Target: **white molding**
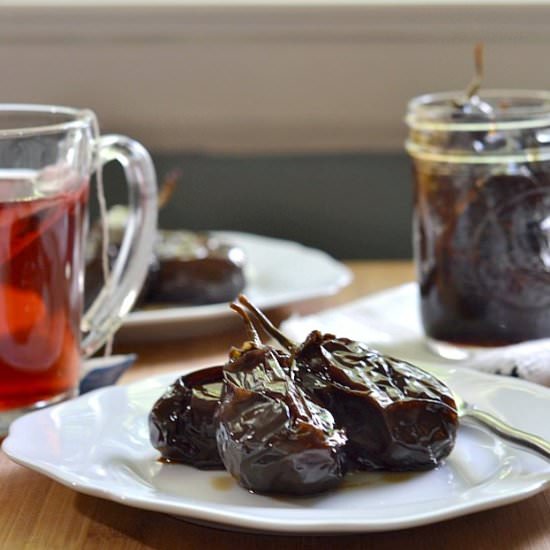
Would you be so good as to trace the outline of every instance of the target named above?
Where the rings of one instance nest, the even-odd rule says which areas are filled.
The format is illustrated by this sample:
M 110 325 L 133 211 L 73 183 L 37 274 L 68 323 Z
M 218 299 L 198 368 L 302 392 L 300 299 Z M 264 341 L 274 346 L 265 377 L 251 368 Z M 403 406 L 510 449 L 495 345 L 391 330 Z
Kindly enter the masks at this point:
M 546 68 L 550 44 L 550 4 L 482 5 L 410 5 L 410 1 L 374 6 L 372 2 L 316 2 L 314 6 L 254 2 L 255 5 L 174 1 L 162 5 L 94 6 L 73 3 L 69 6 L 28 6 L 21 2 L 10 5 L 0 0 L 0 69 L 3 75 L 0 100 L 61 103 L 95 108 L 105 129 L 130 133 L 154 150 L 183 148 L 234 151 L 378 150 L 400 148 L 405 134 L 402 119 L 407 99 L 422 92 L 462 87 L 471 77 L 471 45 L 480 38 L 486 42 L 487 85 L 494 87 L 550 88 L 550 71 Z

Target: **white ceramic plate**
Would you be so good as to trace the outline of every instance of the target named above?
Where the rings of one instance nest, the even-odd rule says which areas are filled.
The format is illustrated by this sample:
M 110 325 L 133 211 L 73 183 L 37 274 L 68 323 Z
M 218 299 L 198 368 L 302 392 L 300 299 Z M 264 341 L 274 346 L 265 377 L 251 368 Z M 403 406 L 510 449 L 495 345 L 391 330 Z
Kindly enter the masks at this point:
M 351 273 L 345 266 L 322 251 L 306 247 L 294 242 L 245 233 L 224 231 L 211 233 L 243 249 L 247 258 L 246 271 L 247 285 L 244 291 L 260 308 L 270 308 L 288 304 L 297 301 L 333 294 L 351 282 Z M 124 327 L 138 327 L 170 322 L 194 322 L 232 315 L 226 303 L 209 305 L 137 310 L 130 313 L 124 322 Z
M 455 448 L 444 464 L 434 471 L 409 474 L 388 474 L 372 473 L 349 479 L 346 487 L 314 498 L 274 498 L 252 494 L 239 488 L 225 472 L 202 472 L 186 466 L 160 463 L 148 441 L 147 414 L 153 402 L 177 375 L 155 377 L 126 387 L 112 387 L 87 394 L 77 399 L 21 417 L 13 423 L 2 448 L 13 460 L 40 472 L 78 491 L 137 507 L 174 514 L 196 522 L 212 524 L 233 529 L 285 533 L 340 533 L 391 530 L 421 525 L 517 501 L 537 493 L 550 484 L 550 464 L 506 445 L 494 437 L 478 429 L 460 428 Z M 496 377 L 450 367 L 434 367 L 433 371 L 466 399 L 500 416 L 514 425 L 550 439 L 550 424 L 547 420 L 550 407 L 550 390 L 512 378 Z

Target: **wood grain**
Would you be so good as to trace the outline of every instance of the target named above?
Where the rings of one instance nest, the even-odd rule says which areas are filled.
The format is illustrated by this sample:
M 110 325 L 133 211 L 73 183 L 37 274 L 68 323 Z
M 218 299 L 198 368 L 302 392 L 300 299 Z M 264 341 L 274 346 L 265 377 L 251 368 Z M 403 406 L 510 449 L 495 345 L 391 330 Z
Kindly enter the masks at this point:
M 375 548 L 383 549 L 406 548 L 410 550 L 430 548 L 491 550 L 504 548 L 509 549 L 550 550 L 550 490 L 519 503 L 424 527 L 394 532 L 324 538 L 307 536 L 289 537 L 235 533 L 196 525 L 158 513 L 143 511 L 93 497 L 82 495 L 47 478 L 14 464 L 0 451 L 0 549 L 84 549 L 107 548 L 111 550 L 216 548 L 222 550 L 278 550 L 282 547 L 300 550 L 313 550 L 328 544 L 353 550 Z M 127 382 L 161 372 L 215 363 L 222 359 L 227 349 L 242 334 L 234 332 L 159 345 L 132 346 L 140 355 L 139 361 L 123 379 Z M 356 276 L 354 283 L 336 297 L 302 303 L 295 307 L 277 310 L 276 316 L 281 319 L 292 310 L 307 313 L 350 300 L 362 295 L 411 280 L 414 274 L 410 264 L 401 262 L 360 262 L 350 264 Z

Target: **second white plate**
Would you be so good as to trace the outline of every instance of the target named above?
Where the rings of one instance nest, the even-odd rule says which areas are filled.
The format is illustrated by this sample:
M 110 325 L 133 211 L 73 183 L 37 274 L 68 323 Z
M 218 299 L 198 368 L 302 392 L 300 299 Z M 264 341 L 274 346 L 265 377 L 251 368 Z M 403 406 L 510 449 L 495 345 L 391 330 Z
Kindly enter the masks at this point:
M 243 249 L 247 258 L 247 285 L 244 292 L 261 308 L 269 308 L 285 305 L 297 301 L 333 294 L 351 282 L 352 276 L 348 268 L 322 251 L 304 246 L 295 242 L 239 232 L 219 231 L 212 234 Z M 226 303 L 201 306 L 174 306 L 165 308 L 137 310 L 132 312 L 124 322 L 124 327 L 136 327 L 149 326 L 160 323 L 180 322 L 195 322 L 232 315 Z

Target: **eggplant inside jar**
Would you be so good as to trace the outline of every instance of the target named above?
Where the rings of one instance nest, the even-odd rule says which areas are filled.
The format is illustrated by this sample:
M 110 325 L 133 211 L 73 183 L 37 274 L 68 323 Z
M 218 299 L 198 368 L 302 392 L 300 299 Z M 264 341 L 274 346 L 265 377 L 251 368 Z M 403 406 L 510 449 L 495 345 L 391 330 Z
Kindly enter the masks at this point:
M 550 336 L 550 92 L 485 91 L 481 97 L 485 109 L 464 109 L 457 106 L 454 92 L 419 97 L 410 103 L 407 120 L 410 132 L 407 148 L 413 162 L 414 192 L 413 236 L 423 324 L 430 346 L 441 355 L 451 358 L 463 358 L 471 353 L 472 349 L 506 345 Z

